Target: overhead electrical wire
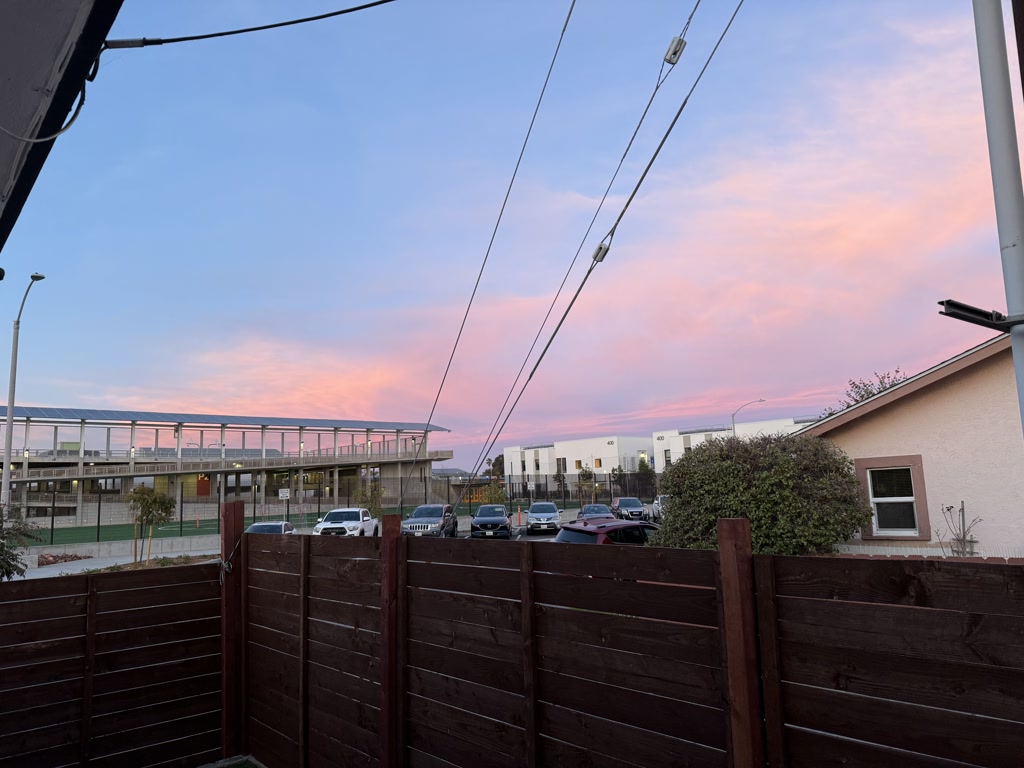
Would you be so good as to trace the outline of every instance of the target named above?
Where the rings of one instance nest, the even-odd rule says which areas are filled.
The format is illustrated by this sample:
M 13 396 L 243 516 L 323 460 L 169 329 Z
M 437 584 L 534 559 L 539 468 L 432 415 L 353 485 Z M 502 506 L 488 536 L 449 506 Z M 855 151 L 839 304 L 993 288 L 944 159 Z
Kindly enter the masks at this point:
M 318 15 L 253 27 L 196 35 L 173 38 L 147 38 L 108 40 L 102 44 L 90 72 L 80 89 L 78 103 L 70 120 L 58 131 L 48 136 L 31 138 L 20 135 L 0 126 L 0 132 L 18 141 L 31 144 L 46 143 L 55 139 L 70 129 L 81 113 L 86 97 L 86 81 L 90 82 L 95 79 L 102 53 L 109 49 L 137 48 L 218 38 L 280 28 L 322 20 L 351 13 L 394 2 L 396 0 L 376 0 L 372 2 Z
M 485 252 L 447 364 L 435 397 L 424 429 L 429 429 L 432 420 L 458 347 L 484 271 L 507 205 L 514 184 L 548 85 L 569 23 L 571 19 L 576 0 L 571 0 L 569 8 L 526 133 Z M 419 460 L 425 440 L 419 443 L 403 487 L 407 485 Z M 400 490 L 400 505 L 404 491 Z
M 470 478 L 474 479 L 482 467 L 489 449 L 487 445 L 534 351 L 544 329 L 599 215 L 640 130 L 661 87 L 667 80 L 675 66 L 675 61 L 670 61 L 668 53 L 662 60 L 655 86 L 612 175 L 566 272 L 558 288 L 555 293 L 528 351 L 484 442 L 484 447 L 478 455 L 470 472 Z M 681 40 L 685 46 L 685 37 L 701 0 L 697 0 L 676 40 Z M 666 73 L 666 63 L 669 69 Z
M 603 261 L 609 249 L 616 230 L 642 186 L 669 137 L 733 23 L 745 0 L 739 0 L 730 18 L 704 63 L 694 82 L 685 97 L 609 231 L 599 244 L 595 252 L 592 262 L 537 359 L 526 380 L 490 442 L 484 449 L 484 456 L 492 450 L 500 435 L 569 314 L 587 281 L 597 265 Z

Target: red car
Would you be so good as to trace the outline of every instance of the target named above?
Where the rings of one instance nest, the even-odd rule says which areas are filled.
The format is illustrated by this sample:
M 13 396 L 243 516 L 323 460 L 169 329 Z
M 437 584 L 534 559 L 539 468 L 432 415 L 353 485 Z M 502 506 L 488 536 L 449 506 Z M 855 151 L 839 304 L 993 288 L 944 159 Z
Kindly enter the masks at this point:
M 599 519 L 591 522 L 580 520 L 563 524 L 554 540 L 555 542 L 593 544 L 623 544 L 644 545 L 659 530 L 659 526 L 644 521 L 626 520 L 609 520 Z

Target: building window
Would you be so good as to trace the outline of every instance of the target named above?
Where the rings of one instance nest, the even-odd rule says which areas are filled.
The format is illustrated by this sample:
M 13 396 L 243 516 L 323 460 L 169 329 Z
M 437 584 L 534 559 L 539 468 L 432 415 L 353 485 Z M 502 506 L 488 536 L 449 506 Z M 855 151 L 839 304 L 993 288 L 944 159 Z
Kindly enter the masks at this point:
M 887 457 L 855 460 L 856 470 L 873 512 L 872 524 L 862 532 L 862 539 L 903 539 L 930 540 L 930 527 L 925 492 L 925 486 L 921 456 Z
M 539 458 L 534 457 L 534 468 L 535 472 L 539 472 L 540 468 L 540 462 Z
M 578 470 L 582 469 L 582 460 L 575 460 L 575 469 Z
M 564 474 L 567 468 L 567 461 L 564 457 L 562 458 L 556 458 L 556 467 L 557 471 Z
M 521 459 L 521 473 L 525 473 L 526 468 L 526 464 L 525 459 Z
M 602 466 L 602 459 L 600 458 L 595 458 L 595 468 L 601 468 Z
M 664 449 L 664 464 L 667 468 L 671 463 L 671 453 L 670 449 Z

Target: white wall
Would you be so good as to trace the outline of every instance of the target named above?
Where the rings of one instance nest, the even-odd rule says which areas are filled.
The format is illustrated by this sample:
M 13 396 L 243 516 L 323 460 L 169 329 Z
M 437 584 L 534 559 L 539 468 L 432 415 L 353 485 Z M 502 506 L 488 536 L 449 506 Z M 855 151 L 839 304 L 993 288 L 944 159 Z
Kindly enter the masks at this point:
M 655 454 L 657 471 L 662 472 L 665 468 L 665 450 L 670 450 L 671 461 L 675 461 L 691 449 L 710 439 L 719 439 L 732 436 L 731 426 L 695 431 L 688 431 L 684 429 L 665 430 L 654 432 L 652 438 Z M 736 435 L 741 438 L 749 438 L 761 435 L 778 434 L 789 434 L 807 425 L 803 423 L 798 423 L 792 418 L 785 418 L 748 422 L 736 422 Z

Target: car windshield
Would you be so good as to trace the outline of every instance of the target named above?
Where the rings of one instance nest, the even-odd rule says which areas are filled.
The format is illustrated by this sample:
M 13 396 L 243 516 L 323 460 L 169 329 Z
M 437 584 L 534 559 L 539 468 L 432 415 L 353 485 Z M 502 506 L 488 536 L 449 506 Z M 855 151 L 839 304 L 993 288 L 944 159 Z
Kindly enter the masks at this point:
M 535 503 L 529 508 L 529 513 L 534 514 L 557 514 L 558 510 L 554 503 Z
M 360 514 L 358 510 L 334 510 L 327 513 L 322 522 L 356 522 L 360 521 Z
M 500 505 L 486 505 L 479 508 L 475 516 L 479 518 L 484 517 L 503 517 L 506 515 L 506 511 L 504 507 Z
M 600 516 L 612 516 L 610 508 L 602 504 L 589 504 L 584 506 L 581 512 L 581 517 Z
M 282 523 L 258 523 L 250 526 L 247 531 L 249 533 L 282 533 Z
M 415 508 L 410 517 L 413 518 L 442 518 L 442 507 L 439 505 L 426 505 Z
M 636 508 L 643 507 L 642 502 L 638 498 L 630 497 L 620 498 L 619 504 L 620 508 Z
M 554 539 L 555 542 L 595 544 L 597 538 L 596 533 L 567 528 L 562 528 Z

